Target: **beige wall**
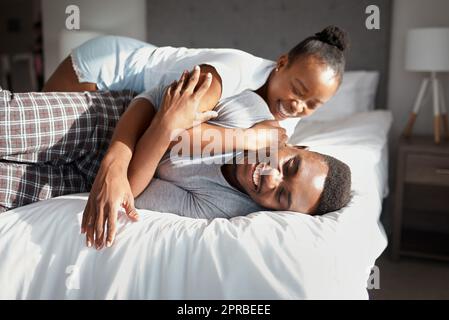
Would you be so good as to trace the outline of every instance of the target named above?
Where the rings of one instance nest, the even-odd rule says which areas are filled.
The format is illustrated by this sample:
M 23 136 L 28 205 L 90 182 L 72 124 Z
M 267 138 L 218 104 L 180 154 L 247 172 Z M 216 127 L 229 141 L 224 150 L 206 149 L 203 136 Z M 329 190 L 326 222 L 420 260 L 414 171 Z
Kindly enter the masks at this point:
M 404 69 L 405 39 L 407 32 L 410 28 L 439 26 L 437 27 L 449 27 L 449 0 L 395 0 L 393 6 L 392 29 L 389 86 L 388 108 L 393 112 L 395 120 L 392 132 L 393 146 L 404 127 L 416 97 L 417 91 L 425 74 L 409 72 Z M 433 130 L 433 112 L 431 95 L 429 94 L 415 125 L 415 132 L 418 134 L 432 134 Z M 449 103 L 449 78 L 447 74 L 442 76 L 447 106 Z
M 65 22 L 67 17 L 65 10 L 68 5 L 78 5 L 80 9 L 80 31 L 85 32 L 85 31 L 128 36 L 142 40 L 146 40 L 146 0 L 42 0 L 42 8 L 43 20 L 45 72 L 46 78 L 48 78 L 60 62 L 62 54 L 60 43 L 60 34 L 65 31 Z

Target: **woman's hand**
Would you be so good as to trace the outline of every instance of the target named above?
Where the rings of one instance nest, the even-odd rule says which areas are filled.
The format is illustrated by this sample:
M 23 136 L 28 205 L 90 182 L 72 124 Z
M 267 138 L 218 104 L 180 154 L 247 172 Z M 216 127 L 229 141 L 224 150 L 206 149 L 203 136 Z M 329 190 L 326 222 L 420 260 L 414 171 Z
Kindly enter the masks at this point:
M 178 82 L 177 80 L 169 86 L 165 92 L 162 104 L 158 113 L 154 119 L 161 125 L 168 129 L 172 132 L 172 137 L 181 131 L 192 128 L 217 116 L 217 112 L 214 111 L 198 112 L 200 105 L 200 100 L 208 90 L 212 81 L 212 76 L 209 72 L 205 79 L 198 89 L 194 90 L 199 81 L 200 73 L 200 68 L 196 66 L 191 75 L 185 71 Z
M 138 221 L 138 215 L 134 205 L 134 199 L 127 176 L 127 169 L 116 163 L 111 163 L 105 159 L 102 163 L 96 177 L 90 192 L 87 204 L 83 214 L 81 233 L 86 233 L 86 243 L 89 248 L 95 244 L 97 249 L 103 248 L 105 241 L 105 234 L 107 231 L 106 242 L 106 246 L 109 247 L 113 244 L 116 233 L 116 225 L 119 208 L 123 207 L 128 217 L 133 221 Z

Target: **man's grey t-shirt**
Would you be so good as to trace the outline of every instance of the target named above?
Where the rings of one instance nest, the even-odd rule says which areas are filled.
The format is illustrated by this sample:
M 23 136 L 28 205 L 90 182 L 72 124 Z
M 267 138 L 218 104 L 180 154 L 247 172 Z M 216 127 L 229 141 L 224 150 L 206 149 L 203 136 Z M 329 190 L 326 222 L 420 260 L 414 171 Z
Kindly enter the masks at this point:
M 143 208 L 155 211 L 173 213 L 194 218 L 230 218 L 236 216 L 246 215 L 264 209 L 259 206 L 247 195 L 236 189 L 228 183 L 221 171 L 222 164 L 204 163 L 199 159 L 194 160 L 186 158 L 171 159 L 167 153 L 165 158 L 161 161 L 157 169 L 156 176 L 143 193 L 136 199 L 135 204 L 137 208 Z

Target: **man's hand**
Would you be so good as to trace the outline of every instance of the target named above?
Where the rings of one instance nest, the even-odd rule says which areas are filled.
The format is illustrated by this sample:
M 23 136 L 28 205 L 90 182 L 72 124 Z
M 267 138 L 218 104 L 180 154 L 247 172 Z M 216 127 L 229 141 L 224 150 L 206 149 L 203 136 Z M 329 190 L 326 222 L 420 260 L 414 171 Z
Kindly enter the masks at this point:
M 107 164 L 105 160 L 100 167 L 89 195 L 88 201 L 85 209 L 83 215 L 81 233 L 86 235 L 86 243 L 89 248 L 94 245 L 98 249 L 104 248 L 105 242 L 105 236 L 106 234 L 106 246 L 109 247 L 113 244 L 116 233 L 116 227 L 118 212 L 121 207 L 124 209 L 128 217 L 133 221 L 138 221 L 138 214 L 134 206 L 134 199 L 127 177 L 127 171 L 114 164 Z
M 199 112 L 201 98 L 207 93 L 212 81 L 212 75 L 208 73 L 203 83 L 196 89 L 200 76 L 200 69 L 197 65 L 192 73 L 184 72 L 179 80 L 172 83 L 165 92 L 161 106 L 159 111 L 155 118 L 155 122 L 160 122 L 158 123 L 173 132 L 172 136 L 177 134 L 180 131 L 192 128 L 217 116 L 217 112 L 213 111 Z
M 256 124 L 250 128 L 245 130 L 247 138 L 247 144 L 245 145 L 245 149 L 251 151 L 256 151 L 262 148 L 273 146 L 275 144 L 280 147 L 285 145 L 288 141 L 288 137 L 286 133 L 286 130 L 279 125 L 278 121 L 274 120 L 266 120 Z
M 130 168 L 131 178 L 134 182 L 134 188 L 139 190 L 136 194 L 140 193 L 151 180 L 159 162 L 169 145 L 169 137 L 167 137 L 167 146 L 161 145 L 166 137 L 155 138 L 159 134 L 166 132 L 176 133 L 176 131 L 190 128 L 216 116 L 216 112 L 210 111 L 202 113 L 198 111 L 201 97 L 205 94 L 210 86 L 212 77 L 207 77 L 203 83 L 196 88 L 200 75 L 200 69 L 196 67 L 192 74 L 185 72 L 179 81 L 175 81 L 166 91 L 161 107 L 147 130 L 137 144 L 132 162 L 122 162 L 114 157 L 107 159 L 107 154 L 100 167 L 89 195 L 88 202 L 83 214 L 82 228 L 81 232 L 86 234 L 87 247 L 95 245 L 97 249 L 103 248 L 106 242 L 107 247 L 112 246 L 116 233 L 116 226 L 119 208 L 123 208 L 130 219 L 135 221 L 139 218 L 134 205 L 134 198 L 128 174 L 128 163 Z M 151 148 L 151 153 L 144 152 L 146 148 Z

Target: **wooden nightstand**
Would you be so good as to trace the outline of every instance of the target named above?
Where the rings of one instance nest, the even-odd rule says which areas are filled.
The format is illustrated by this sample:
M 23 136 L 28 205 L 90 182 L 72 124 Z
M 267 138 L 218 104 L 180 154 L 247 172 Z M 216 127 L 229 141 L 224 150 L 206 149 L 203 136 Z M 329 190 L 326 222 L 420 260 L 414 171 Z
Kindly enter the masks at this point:
M 396 183 L 396 195 L 392 226 L 393 235 L 392 240 L 392 254 L 394 259 L 399 259 L 400 255 L 418 257 L 431 258 L 449 261 L 449 142 L 445 141 L 438 145 L 435 144 L 432 137 L 413 137 L 409 139 L 402 139 L 399 144 Z

